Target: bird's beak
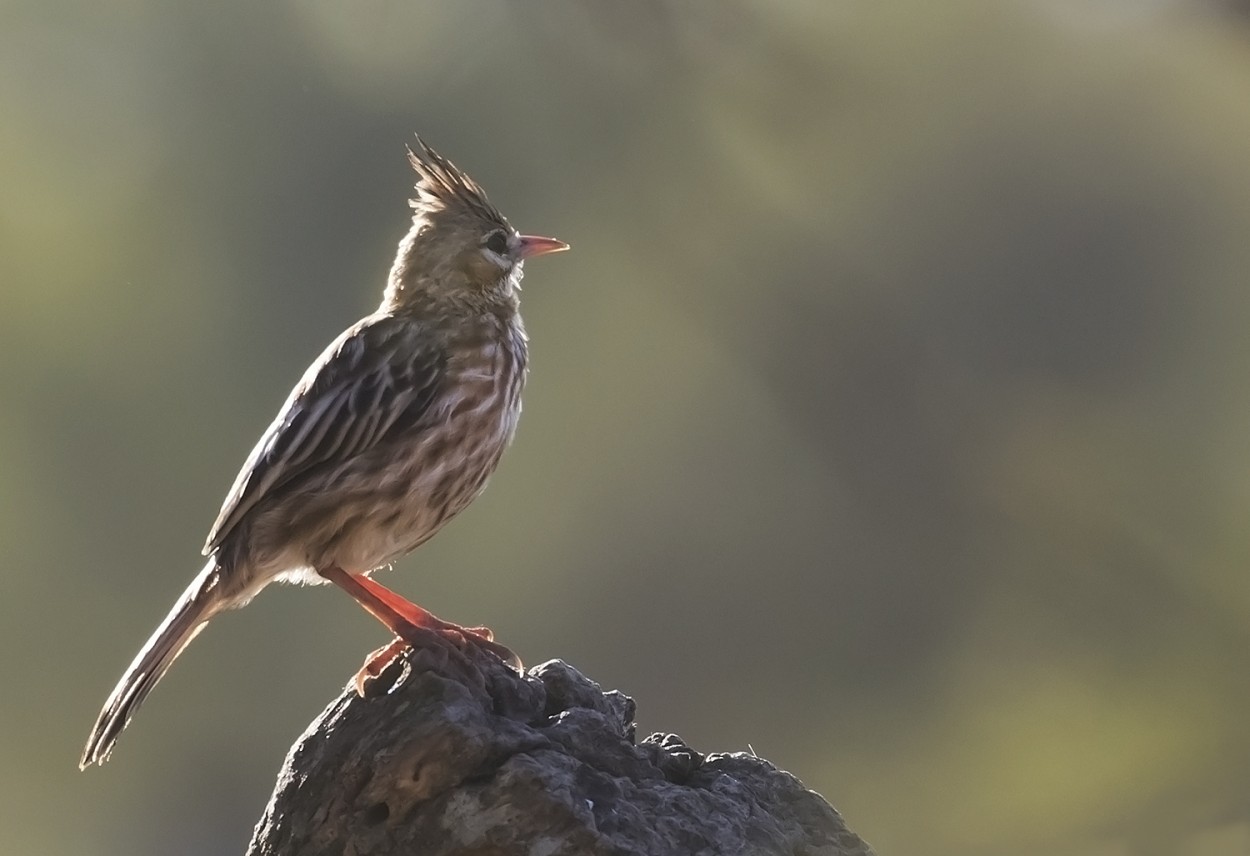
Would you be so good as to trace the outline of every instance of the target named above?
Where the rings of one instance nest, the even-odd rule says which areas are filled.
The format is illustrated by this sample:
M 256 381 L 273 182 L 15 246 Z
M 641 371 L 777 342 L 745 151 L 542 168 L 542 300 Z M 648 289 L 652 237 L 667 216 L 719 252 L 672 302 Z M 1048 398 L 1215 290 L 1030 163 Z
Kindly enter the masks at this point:
M 537 256 L 569 250 L 569 245 L 562 241 L 551 238 L 528 235 L 521 235 L 520 240 L 520 246 L 519 255 L 522 260 Z

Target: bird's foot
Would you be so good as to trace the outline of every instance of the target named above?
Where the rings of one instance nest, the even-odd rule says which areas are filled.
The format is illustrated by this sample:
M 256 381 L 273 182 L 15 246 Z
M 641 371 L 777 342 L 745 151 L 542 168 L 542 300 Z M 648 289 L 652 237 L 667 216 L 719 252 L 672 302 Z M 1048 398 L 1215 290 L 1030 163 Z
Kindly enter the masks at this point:
M 369 685 L 378 678 L 410 647 L 408 642 L 401 638 L 397 638 L 391 642 L 379 648 L 370 654 L 354 677 L 354 685 L 358 695 L 363 699 L 370 695 Z
M 488 627 L 464 627 L 437 619 L 444 625 L 434 630 L 440 635 L 462 648 L 472 646 L 491 653 L 519 672 L 524 672 L 524 665 L 520 658 L 510 649 L 494 640 L 494 633 Z
M 321 569 L 321 574 L 345 590 L 367 610 L 381 621 L 399 638 L 370 655 L 355 679 L 358 692 L 370 680 L 379 676 L 407 647 L 426 648 L 436 641 L 448 643 L 459 653 L 471 646 L 489 652 L 520 672 L 524 668 L 520 658 L 508 648 L 494 641 L 494 633 L 485 627 L 463 627 L 443 620 L 364 575 L 353 575 L 340 568 Z
M 472 647 L 489 652 L 517 670 L 522 672 L 525 668 L 519 657 L 507 647 L 494 641 L 494 633 L 487 627 L 464 627 L 441 619 L 414 604 L 408 604 L 414 611 L 402 613 L 403 622 L 394 629 L 399 639 L 412 647 L 418 648 L 430 645 L 430 633 L 461 651 Z
M 509 649 L 493 640 L 494 633 L 488 628 L 482 627 L 465 628 L 434 618 L 441 625 L 437 627 L 410 625 L 400 628 L 403 634 L 370 654 L 354 678 L 354 684 L 359 696 L 364 697 L 369 693 L 369 685 L 379 677 L 410 649 L 428 650 L 432 646 L 441 644 L 448 645 L 458 652 L 462 652 L 470 646 L 485 650 L 499 658 L 519 672 L 524 672 L 524 665 L 518 656 Z

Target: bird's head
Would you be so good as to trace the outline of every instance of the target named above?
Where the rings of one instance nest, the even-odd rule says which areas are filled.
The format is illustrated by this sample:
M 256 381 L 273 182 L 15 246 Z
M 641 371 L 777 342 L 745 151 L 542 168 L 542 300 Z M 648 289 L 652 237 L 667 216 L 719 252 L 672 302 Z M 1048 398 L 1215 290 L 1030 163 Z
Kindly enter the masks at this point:
M 401 242 L 388 282 L 382 307 L 391 309 L 424 308 L 515 311 L 525 258 L 566 250 L 569 245 L 555 239 L 519 234 L 490 202 L 481 186 L 417 137 L 417 149 L 409 149 L 409 160 L 417 174 L 416 195 L 409 202 L 414 211 L 412 228 Z

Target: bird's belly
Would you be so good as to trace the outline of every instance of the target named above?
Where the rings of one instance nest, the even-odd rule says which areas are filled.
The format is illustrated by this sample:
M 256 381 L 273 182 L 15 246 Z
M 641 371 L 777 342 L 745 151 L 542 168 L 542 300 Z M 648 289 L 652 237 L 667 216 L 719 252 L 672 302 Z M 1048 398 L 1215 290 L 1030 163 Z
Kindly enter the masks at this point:
M 372 451 L 328 472 L 303 492 L 303 503 L 289 506 L 290 521 L 285 533 L 291 541 L 305 545 L 308 569 L 336 566 L 355 573 L 374 570 L 400 558 L 423 544 L 482 492 L 512 433 L 501 421 L 487 430 L 461 432 L 453 430 L 424 436 L 414 443 L 389 445 Z

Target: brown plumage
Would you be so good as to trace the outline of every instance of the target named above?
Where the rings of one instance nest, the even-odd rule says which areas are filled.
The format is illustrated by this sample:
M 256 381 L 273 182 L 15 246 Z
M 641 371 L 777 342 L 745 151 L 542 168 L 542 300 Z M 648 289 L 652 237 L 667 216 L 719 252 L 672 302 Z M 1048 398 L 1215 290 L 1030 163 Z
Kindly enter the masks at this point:
M 419 627 L 512 656 L 481 629 L 469 630 L 445 623 L 367 579 L 368 574 L 417 548 L 480 494 L 515 430 L 526 372 L 526 337 L 518 309 L 519 284 L 525 258 L 568 248 L 561 241 L 517 234 L 473 180 L 419 140 L 409 157 L 418 175 L 412 228 L 402 240 L 378 310 L 349 327 L 311 365 L 244 464 L 204 545 L 208 562 L 134 660 L 107 701 L 90 735 L 80 766 L 104 762 L 133 713 L 183 649 L 216 613 L 243 605 L 272 581 L 336 582 L 400 636 Z

